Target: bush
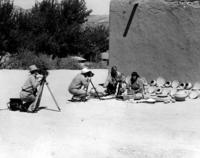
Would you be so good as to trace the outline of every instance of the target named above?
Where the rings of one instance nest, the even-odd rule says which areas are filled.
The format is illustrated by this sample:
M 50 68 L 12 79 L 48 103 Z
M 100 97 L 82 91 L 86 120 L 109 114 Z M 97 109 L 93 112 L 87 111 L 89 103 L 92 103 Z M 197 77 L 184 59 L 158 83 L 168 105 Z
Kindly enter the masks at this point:
M 81 69 L 81 67 L 77 61 L 73 60 L 70 58 L 58 58 L 52 59 L 52 57 L 48 55 L 44 54 L 41 54 L 37 55 L 33 52 L 25 50 L 21 50 L 19 53 L 11 57 L 5 68 L 10 69 L 28 69 L 29 66 L 34 64 L 38 66 L 39 68 L 54 69 Z
M 57 58 L 56 61 L 57 59 L 56 63 L 57 61 L 57 67 L 55 68 L 60 69 L 81 69 L 81 67 L 77 61 L 70 58 Z
M 90 62 L 90 63 L 87 67 L 91 69 L 108 69 L 108 67 L 105 63 L 104 65 L 102 62 L 95 63 L 97 62 Z
M 45 69 L 82 69 L 83 67 L 83 65 L 76 60 L 72 59 L 71 57 L 61 58 L 55 57 L 57 58 L 52 59 L 52 56 L 44 54 L 40 54 L 38 55 L 33 52 L 26 50 L 21 50 L 16 54 L 11 56 L 9 60 L 3 68 L 8 69 L 28 69 L 30 65 L 34 65 L 33 64 L 37 65 L 37 67 Z M 107 66 L 106 65 L 101 63 L 102 62 L 97 63 L 93 62 L 87 62 L 89 63 L 85 63 L 85 66 L 92 69 L 103 68 L 107 68 Z
M 75 56 L 81 56 L 85 58 L 89 61 L 99 62 L 99 54 L 108 50 L 108 39 L 109 33 L 108 28 L 102 25 L 98 25 L 94 27 L 89 26 L 85 27 L 85 23 L 88 19 L 88 17 L 92 11 L 87 9 L 85 0 L 61 0 L 60 2 L 53 0 L 43 0 L 40 2 L 36 2 L 34 6 L 28 11 L 15 9 L 12 0 L 0 0 L 0 51 L 7 51 L 13 54 L 21 49 L 30 50 L 16 55 L 10 66 L 12 68 L 24 68 L 32 63 L 37 63 L 41 65 L 46 65 L 51 68 L 53 67 L 68 68 L 79 68 L 78 65 L 69 59 L 64 59 L 56 61 L 51 59 L 50 54 L 55 57 L 65 58 L 70 55 Z M 47 54 L 43 57 L 39 54 Z M 28 60 L 29 57 L 32 60 Z M 43 58 L 47 57 L 47 59 Z
M 47 55 L 41 55 L 37 56 L 34 52 L 23 50 L 23 51 L 18 54 L 17 54 L 14 56 L 12 56 L 7 66 L 7 68 L 14 69 L 28 69 L 29 66 L 34 64 L 38 66 L 40 68 L 45 68 L 50 69 L 54 68 L 54 65 L 56 65 L 55 61 L 54 61 Z

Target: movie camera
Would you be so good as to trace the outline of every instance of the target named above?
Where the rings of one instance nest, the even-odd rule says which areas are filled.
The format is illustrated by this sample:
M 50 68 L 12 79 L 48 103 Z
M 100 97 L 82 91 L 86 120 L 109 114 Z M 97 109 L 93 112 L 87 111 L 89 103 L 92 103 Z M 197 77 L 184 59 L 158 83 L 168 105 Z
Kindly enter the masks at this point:
M 46 82 L 46 79 L 49 74 L 48 70 L 45 68 L 41 68 L 43 69 L 39 69 L 38 73 L 43 76 L 41 82 Z
M 93 78 L 94 74 L 92 71 L 90 71 L 86 73 L 86 76 L 91 78 L 92 76 Z

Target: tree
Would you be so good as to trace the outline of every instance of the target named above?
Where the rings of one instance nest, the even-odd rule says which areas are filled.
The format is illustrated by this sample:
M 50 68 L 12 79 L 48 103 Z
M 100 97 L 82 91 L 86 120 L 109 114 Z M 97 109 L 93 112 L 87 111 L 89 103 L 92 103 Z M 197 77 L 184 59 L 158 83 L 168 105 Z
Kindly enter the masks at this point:
M 74 23 L 81 24 L 85 23 L 87 21 L 87 17 L 89 16 L 92 11 L 93 10 L 87 10 L 85 0 L 64 0 L 62 1 L 61 2 L 61 13 L 62 19 L 60 20 L 64 20 L 65 24 L 66 24 L 70 25 Z
M 82 33 L 82 24 L 86 22 L 88 17 L 92 11 L 91 10 L 87 10 L 85 1 L 83 0 L 62 0 L 61 3 L 60 10 L 61 16 L 59 24 L 60 28 L 59 32 L 58 32 L 59 38 L 57 38 L 61 47 L 59 56 L 66 56 L 72 54 L 78 54 L 78 53 L 80 49 Z
M 16 21 L 15 19 L 16 30 L 15 30 L 17 35 L 16 38 L 17 43 L 18 45 L 18 49 L 24 48 L 22 49 L 28 49 L 33 50 L 33 46 L 34 44 L 32 40 L 32 30 L 31 32 L 32 27 L 31 22 L 32 22 L 31 17 L 31 13 L 23 10 L 20 10 L 15 13 L 15 17 Z
M 82 38 L 84 45 L 82 46 L 82 50 L 85 51 L 81 53 L 83 53 L 85 58 L 89 60 L 97 61 L 99 58 L 101 52 L 104 52 L 108 50 L 109 44 L 109 32 L 108 28 L 103 25 L 96 25 L 98 26 L 90 27 L 92 26 L 88 26 L 84 29 L 84 33 L 82 34 Z
M 1 51 L 5 50 L 6 51 L 13 52 L 16 48 L 14 32 L 15 27 L 14 18 L 14 13 L 13 2 L 12 2 L 9 0 L 0 0 L 0 42 L 0 49 Z
M 32 51 L 36 54 L 42 53 L 55 56 L 53 57 L 65 57 L 69 55 L 82 55 L 86 57 L 91 60 L 97 60 L 98 53 L 108 50 L 108 28 L 102 25 L 93 27 L 84 27 L 83 25 L 92 11 L 91 10 L 87 10 L 85 0 L 63 0 L 59 3 L 55 0 L 44 0 L 41 2 L 36 2 L 34 7 L 28 11 L 21 10 L 15 11 L 12 2 L 4 0 L 0 0 L 0 40 L 2 41 L 0 44 L 0 50 L 15 52 L 18 50 L 23 49 Z
M 33 38 L 32 39 L 35 43 L 35 52 L 42 52 L 48 54 L 52 54 L 59 57 L 64 57 L 70 54 L 76 54 L 79 49 L 80 36 L 82 31 L 81 25 L 87 20 L 87 15 L 88 17 L 92 10 L 87 10 L 84 0 L 64 0 L 59 3 L 53 0 L 44 0 L 40 3 L 36 3 L 31 12 L 31 18 L 30 16 L 31 21 Z

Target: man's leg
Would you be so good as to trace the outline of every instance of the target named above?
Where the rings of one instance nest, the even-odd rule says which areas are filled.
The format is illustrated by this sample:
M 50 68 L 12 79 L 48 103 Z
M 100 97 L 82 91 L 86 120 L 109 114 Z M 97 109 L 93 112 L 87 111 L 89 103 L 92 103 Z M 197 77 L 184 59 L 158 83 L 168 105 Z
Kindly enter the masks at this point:
M 34 102 L 36 98 L 34 95 L 30 95 L 25 98 L 23 98 L 23 100 L 25 103 L 23 105 L 23 110 L 27 111 L 32 112 L 33 107 L 34 109 L 33 105 L 34 107 Z
M 88 95 L 86 91 L 82 89 L 71 89 L 70 92 L 73 96 L 72 99 L 76 99 L 81 101 L 82 99 L 87 97 Z
M 109 83 L 107 87 L 106 92 L 108 95 L 115 94 L 117 86 L 116 84 L 110 83 Z
M 35 102 L 32 102 L 29 106 L 27 111 L 29 112 L 33 112 L 35 109 Z

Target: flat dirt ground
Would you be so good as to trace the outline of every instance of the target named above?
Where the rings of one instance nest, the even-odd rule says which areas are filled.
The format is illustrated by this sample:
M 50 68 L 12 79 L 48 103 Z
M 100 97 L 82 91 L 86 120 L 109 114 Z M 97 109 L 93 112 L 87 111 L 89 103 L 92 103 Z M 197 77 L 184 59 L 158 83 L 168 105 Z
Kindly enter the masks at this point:
M 61 70 L 56 71 L 51 71 L 47 79 L 50 87 L 54 94 L 62 111 L 56 113 L 56 107 L 47 89 L 45 87 L 41 103 L 41 106 L 48 107 L 49 110 L 44 109 L 34 114 L 15 112 L 4 110 L 0 110 L 0 158 L 37 158 L 35 157 L 44 158 L 200 158 L 200 100 L 196 100 L 169 104 L 158 103 L 154 104 L 139 104 L 114 100 L 107 100 L 103 101 L 95 100 L 90 100 L 85 103 L 71 103 L 66 101 L 71 97 L 67 91 L 67 88 L 71 80 L 79 71 Z M 29 71 L 7 70 L 0 70 L 0 109 L 6 108 L 6 104 L 11 97 L 18 97 L 20 89 L 27 77 Z M 95 75 L 93 81 L 96 86 L 100 83 L 104 82 L 107 74 L 107 70 L 95 70 Z

